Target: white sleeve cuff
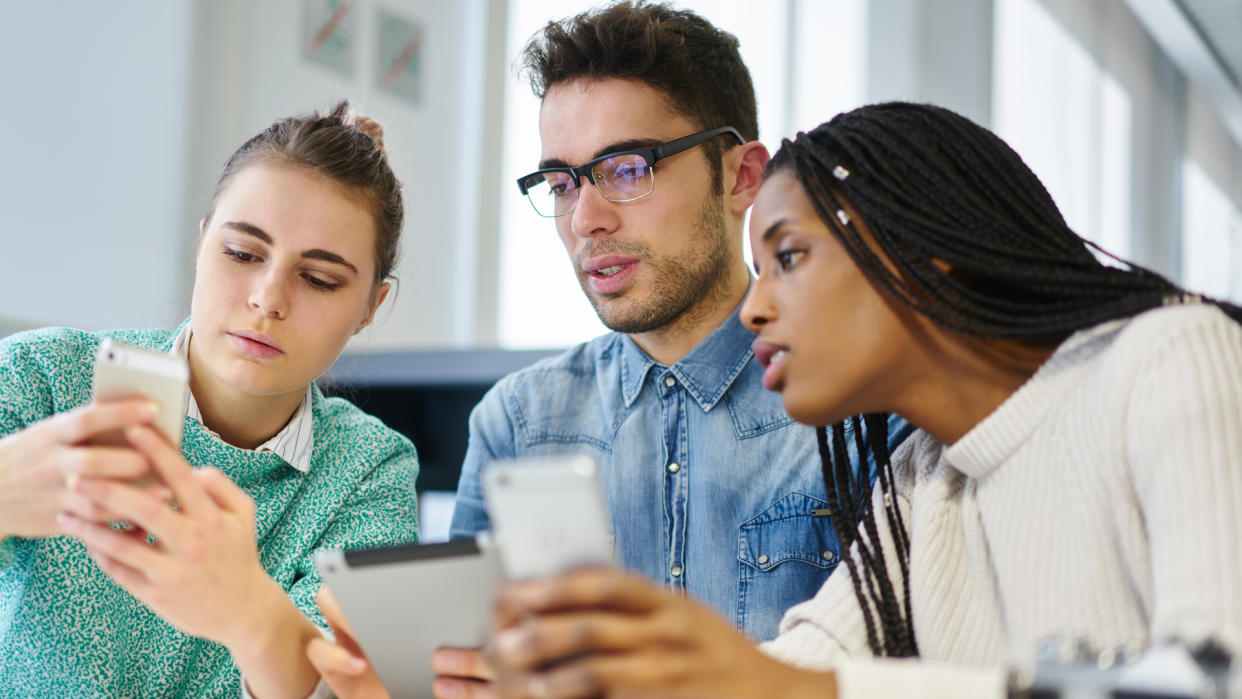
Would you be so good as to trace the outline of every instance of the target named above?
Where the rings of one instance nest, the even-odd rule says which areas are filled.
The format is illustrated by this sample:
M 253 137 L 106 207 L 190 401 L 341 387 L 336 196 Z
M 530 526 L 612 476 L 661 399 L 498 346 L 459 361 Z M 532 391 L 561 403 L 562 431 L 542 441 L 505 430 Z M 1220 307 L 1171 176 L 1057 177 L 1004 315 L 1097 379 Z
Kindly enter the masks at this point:
M 971 669 L 918 660 L 864 659 L 848 659 L 835 668 L 838 698 L 849 699 L 876 697 L 901 697 L 911 699 L 1004 699 L 1007 693 L 1006 673 L 999 669 Z
M 307 695 L 306 699 L 331 699 L 334 695 L 329 687 L 322 677 L 321 677 L 311 694 Z M 241 699 L 255 699 L 250 692 L 244 675 L 241 676 Z

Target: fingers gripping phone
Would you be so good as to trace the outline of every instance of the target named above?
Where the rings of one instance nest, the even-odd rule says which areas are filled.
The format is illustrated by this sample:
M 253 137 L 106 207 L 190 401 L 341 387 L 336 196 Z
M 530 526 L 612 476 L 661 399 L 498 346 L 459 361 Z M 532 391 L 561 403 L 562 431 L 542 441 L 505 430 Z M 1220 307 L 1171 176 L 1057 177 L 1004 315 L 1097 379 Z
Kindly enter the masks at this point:
M 92 402 L 101 403 L 143 396 L 159 405 L 153 425 L 178 450 L 181 445 L 188 391 L 189 370 L 185 360 L 174 355 L 124 344 L 106 338 L 101 342 L 96 358 Z M 128 444 L 120 430 L 92 439 L 93 444 L 118 446 Z
M 595 462 L 588 456 L 546 457 L 492 462 L 483 473 L 483 487 L 494 536 L 506 576 L 510 579 L 522 579 L 546 576 L 587 565 L 607 565 L 613 563 L 613 546 L 609 515 L 597 476 Z

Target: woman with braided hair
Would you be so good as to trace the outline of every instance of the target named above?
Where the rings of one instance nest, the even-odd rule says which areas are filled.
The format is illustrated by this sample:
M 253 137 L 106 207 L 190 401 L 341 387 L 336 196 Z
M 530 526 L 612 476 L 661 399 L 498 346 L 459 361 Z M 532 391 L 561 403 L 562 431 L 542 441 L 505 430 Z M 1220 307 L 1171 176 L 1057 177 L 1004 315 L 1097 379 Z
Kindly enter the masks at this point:
M 1190 293 L 1157 274 L 1111 257 L 1071 231 L 1039 180 L 1001 139 L 957 114 L 929 105 L 890 103 L 856 109 L 784 144 L 771 162 L 752 214 L 750 234 L 757 275 L 743 309 L 766 380 L 794 419 L 821 427 L 820 448 L 838 536 L 851 553 L 814 598 L 792 608 L 762 654 L 699 606 L 611 570 L 590 570 L 508 587 L 501 593 L 490 653 L 503 695 L 568 697 L 631 692 L 663 696 L 1004 696 L 1008 670 L 1031 665 L 1043 640 L 1066 636 L 1103 650 L 1173 644 L 1195 648 L 1207 643 L 1242 657 L 1242 309 Z M 896 451 L 885 450 L 885 414 L 896 412 L 920 429 Z M 878 466 L 874 486 L 848 469 L 847 447 L 871 451 Z

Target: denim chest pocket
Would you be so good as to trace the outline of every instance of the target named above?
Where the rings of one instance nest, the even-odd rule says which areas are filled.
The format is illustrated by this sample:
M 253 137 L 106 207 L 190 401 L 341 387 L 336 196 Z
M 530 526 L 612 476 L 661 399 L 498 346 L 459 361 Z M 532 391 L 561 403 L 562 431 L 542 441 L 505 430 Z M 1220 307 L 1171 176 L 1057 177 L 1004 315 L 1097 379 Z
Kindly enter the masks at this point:
M 591 395 L 573 391 L 549 377 L 547 381 L 533 381 L 520 392 L 515 391 L 509 401 L 509 410 L 514 419 L 523 444 L 527 447 L 538 447 L 544 445 L 589 445 L 604 454 L 611 453 L 613 436 L 625 415 L 611 415 L 598 400 L 591 400 Z M 541 384 L 544 388 L 536 391 Z
M 827 504 L 823 499 L 792 491 L 762 512 L 741 525 L 738 546 L 739 584 L 738 625 L 753 637 L 762 640 L 775 637 L 780 618 L 786 609 L 815 595 L 840 560 L 840 547 L 830 518 L 821 514 Z

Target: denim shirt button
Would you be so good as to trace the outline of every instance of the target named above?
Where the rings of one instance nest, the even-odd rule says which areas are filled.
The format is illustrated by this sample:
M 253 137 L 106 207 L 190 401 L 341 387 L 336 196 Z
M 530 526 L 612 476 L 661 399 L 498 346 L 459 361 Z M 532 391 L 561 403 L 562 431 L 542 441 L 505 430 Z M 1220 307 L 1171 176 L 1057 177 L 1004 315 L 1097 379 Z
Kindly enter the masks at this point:
M 757 563 L 760 565 L 764 565 L 768 563 L 769 557 L 765 554 L 761 554 L 757 559 Z
M 676 380 L 674 376 L 669 375 L 664 378 L 664 384 L 668 387 L 672 387 L 676 384 Z
M 680 577 L 683 571 L 682 565 L 673 564 L 670 569 L 670 574 L 674 577 Z
M 679 472 L 680 468 L 681 468 L 679 464 L 674 462 L 667 465 L 667 471 L 671 474 L 675 474 Z
M 834 552 L 831 550 L 826 550 L 822 552 L 821 557 L 826 561 L 832 561 L 835 556 Z

